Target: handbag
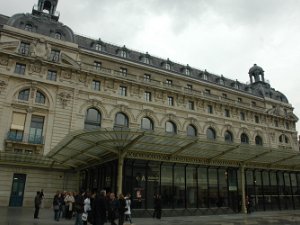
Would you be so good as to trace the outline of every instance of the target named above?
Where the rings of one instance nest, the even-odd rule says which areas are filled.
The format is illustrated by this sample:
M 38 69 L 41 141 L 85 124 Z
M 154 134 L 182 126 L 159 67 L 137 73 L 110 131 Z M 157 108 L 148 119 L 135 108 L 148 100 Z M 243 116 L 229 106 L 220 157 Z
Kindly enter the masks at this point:
M 83 214 L 82 212 L 82 221 L 87 221 L 88 215 L 88 214 L 84 212 Z

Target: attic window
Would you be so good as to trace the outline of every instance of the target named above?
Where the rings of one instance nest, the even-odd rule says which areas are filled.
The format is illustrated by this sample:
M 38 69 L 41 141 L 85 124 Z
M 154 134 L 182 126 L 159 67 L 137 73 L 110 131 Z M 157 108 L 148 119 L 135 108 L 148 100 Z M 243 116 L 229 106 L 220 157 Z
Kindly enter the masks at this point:
M 190 76 L 191 72 L 190 74 L 190 69 L 188 68 L 185 69 L 185 74 L 188 76 Z
M 149 64 L 150 64 L 150 60 L 149 57 L 145 56 L 147 57 L 144 57 L 144 63 Z
M 224 81 L 221 77 L 221 79 L 219 79 L 219 83 L 220 85 L 224 85 Z
M 166 71 L 167 70 L 171 70 L 171 66 L 170 63 L 166 63 L 165 66 Z
M 55 36 L 55 40 L 56 39 L 62 40 L 61 39 L 62 36 L 60 32 L 56 32 L 54 38 Z
M 26 24 L 24 29 L 27 31 L 33 32 L 32 31 L 33 26 L 30 24 Z
M 236 89 L 240 89 L 240 87 L 239 83 L 236 82 L 234 85 L 234 86 Z
M 44 4 L 43 8 L 43 12 L 50 13 L 52 6 L 52 5 L 50 1 L 46 1 Z
M 102 45 L 98 43 L 95 45 L 95 50 L 98 51 L 102 51 Z
M 207 80 L 208 80 L 208 77 L 206 73 L 204 73 L 203 72 L 202 79 Z
M 122 58 L 127 58 L 127 52 L 125 50 L 121 50 L 121 54 L 120 54 Z

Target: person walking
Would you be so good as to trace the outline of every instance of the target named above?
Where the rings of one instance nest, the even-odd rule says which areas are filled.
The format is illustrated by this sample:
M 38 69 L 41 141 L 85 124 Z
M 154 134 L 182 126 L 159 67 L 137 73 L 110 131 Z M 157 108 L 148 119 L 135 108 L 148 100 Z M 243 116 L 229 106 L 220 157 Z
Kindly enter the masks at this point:
M 119 206 L 119 202 L 116 198 L 114 193 L 110 193 L 110 198 L 108 204 L 108 218 L 111 223 L 111 225 L 116 225 L 115 220 L 117 219 L 118 215 L 117 215 L 119 211 L 118 212 Z
M 59 221 L 60 216 L 61 200 L 61 193 L 58 191 L 54 197 L 53 200 L 53 205 L 54 215 L 54 219 L 55 221 Z
M 71 219 L 73 214 L 73 205 L 75 201 L 74 197 L 72 192 L 68 192 L 65 197 L 64 201 L 66 206 L 66 219 Z
M 157 193 L 154 197 L 154 209 L 153 218 L 161 219 L 162 208 L 161 205 L 161 196 L 158 194 Z
M 129 192 L 125 197 L 126 206 L 124 207 L 128 210 L 125 211 L 125 221 L 129 221 L 130 223 L 131 224 L 132 224 L 131 209 L 131 196 Z
M 94 200 L 93 199 L 92 207 L 93 225 L 104 225 L 107 219 L 106 216 L 107 209 L 106 192 L 105 190 L 101 190 L 100 193 L 97 193 Z
M 82 215 L 84 211 L 84 197 L 85 193 L 84 191 L 80 191 L 75 197 L 74 210 L 76 214 L 75 223 L 75 225 L 83 225 L 82 216 Z
M 119 194 L 118 203 L 119 219 L 118 225 L 122 225 L 124 224 L 125 212 L 127 210 L 126 207 L 126 202 L 123 194 Z
M 34 215 L 34 219 L 39 219 L 39 212 L 41 205 L 41 200 L 42 202 L 41 198 L 40 191 L 37 191 L 37 193 L 34 200 L 35 210 Z
M 91 218 L 91 202 L 90 198 L 91 194 L 88 192 L 85 197 L 84 202 L 84 212 L 87 216 L 87 219 L 89 219 L 90 216 Z M 83 219 L 83 224 L 86 225 L 87 225 L 88 220 L 86 220 L 84 221 Z

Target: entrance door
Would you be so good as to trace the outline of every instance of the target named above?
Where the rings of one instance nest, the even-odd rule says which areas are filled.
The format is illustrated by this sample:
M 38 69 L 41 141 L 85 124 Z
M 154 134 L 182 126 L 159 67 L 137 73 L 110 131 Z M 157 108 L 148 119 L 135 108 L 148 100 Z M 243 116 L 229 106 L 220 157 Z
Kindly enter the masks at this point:
M 9 206 L 14 207 L 21 207 L 23 202 L 24 193 L 24 189 L 26 180 L 26 175 L 24 174 L 15 174 L 14 173 L 12 186 L 10 200 Z

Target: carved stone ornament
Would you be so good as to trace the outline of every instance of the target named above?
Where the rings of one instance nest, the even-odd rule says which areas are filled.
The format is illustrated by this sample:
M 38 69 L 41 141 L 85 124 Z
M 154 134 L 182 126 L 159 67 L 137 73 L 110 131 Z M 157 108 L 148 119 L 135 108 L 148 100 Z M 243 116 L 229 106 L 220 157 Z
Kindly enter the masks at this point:
M 0 57 L 0 65 L 7 66 L 8 64 L 8 59 L 3 57 Z
M 62 78 L 67 79 L 71 79 L 71 73 L 68 71 L 63 71 L 61 72 Z
M 40 64 L 31 64 L 30 67 L 30 73 L 41 73 L 42 67 Z
M 6 81 L 0 80 L 0 94 L 1 92 L 1 91 L 5 90 L 8 84 Z
M 63 108 L 65 108 L 67 105 L 68 101 L 72 100 L 71 99 L 71 94 L 66 92 L 62 92 L 58 94 L 58 97 L 61 103 Z
M 78 78 L 78 79 L 81 83 L 85 83 L 87 79 L 87 76 L 84 74 L 80 74 Z

